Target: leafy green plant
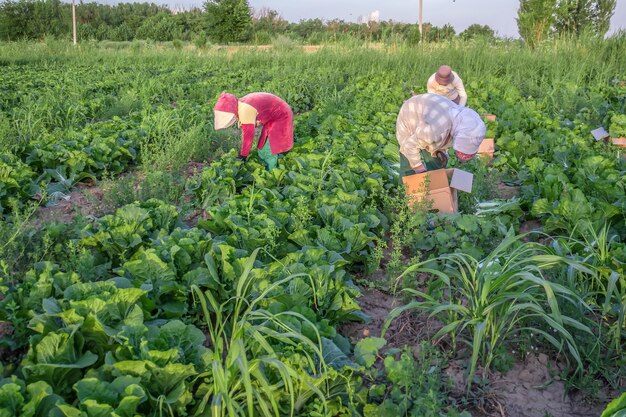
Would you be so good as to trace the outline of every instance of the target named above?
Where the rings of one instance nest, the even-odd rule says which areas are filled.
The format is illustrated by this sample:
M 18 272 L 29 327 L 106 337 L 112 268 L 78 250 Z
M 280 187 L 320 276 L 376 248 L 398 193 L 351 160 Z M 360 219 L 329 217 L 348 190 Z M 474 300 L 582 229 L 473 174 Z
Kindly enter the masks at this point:
M 611 122 L 609 130 L 610 135 L 614 138 L 621 137 L 626 137 L 626 115 L 622 114 L 617 114 L 611 117 Z
M 598 229 L 588 222 L 581 222 L 579 230 L 571 232 L 577 235 L 583 236 L 579 239 L 570 238 L 556 240 L 552 245 L 560 254 L 571 256 L 580 256 L 584 262 L 598 272 L 590 277 L 586 274 L 570 274 L 568 284 L 571 288 L 577 288 L 580 293 L 585 295 L 589 304 L 595 306 L 601 314 L 608 328 L 606 336 L 611 339 L 612 350 L 619 356 L 623 350 L 624 337 L 623 332 L 626 321 L 626 265 L 622 260 L 626 251 L 626 247 L 610 224 L 606 223 Z
M 220 304 L 210 291 L 202 292 L 196 285 L 191 288 L 201 304 L 208 331 L 208 340 L 211 358 L 208 371 L 198 375 L 201 382 L 197 395 L 203 396 L 196 413 L 202 413 L 210 408 L 212 415 L 219 416 L 260 415 L 269 417 L 281 414 L 293 415 L 303 405 L 303 399 L 314 395 L 324 398 L 322 391 L 326 365 L 324 359 L 326 354 L 318 347 L 323 345 L 318 333 L 316 344 L 293 330 L 281 319 L 292 315 L 300 320 L 307 321 L 302 315 L 292 312 L 273 314 L 259 307 L 270 293 L 295 276 L 290 276 L 272 284 L 257 294 L 253 294 L 255 278 L 251 273 L 258 249 L 251 255 L 242 274 L 236 282 L 236 291 L 232 299 Z M 292 354 L 298 357 L 298 361 L 291 363 L 282 360 L 281 356 L 275 348 L 277 343 L 294 350 Z M 210 273 L 218 279 L 215 265 L 209 267 Z
M 626 393 L 623 393 L 621 396 L 611 401 L 603 412 L 601 417 L 623 417 L 626 413 Z
M 541 336 L 559 350 L 565 347 L 581 369 L 583 365 L 572 330 L 592 333 L 587 326 L 562 314 L 560 305 L 564 303 L 583 303 L 576 292 L 551 281 L 548 276 L 553 268 L 567 266 L 590 275 L 595 274 L 581 262 L 557 255 L 544 246 L 533 243 L 521 243 L 522 236 L 515 236 L 511 234 L 481 261 L 461 253 L 443 255 L 438 258 L 444 265 L 443 270 L 428 269 L 423 262 L 408 267 L 403 275 L 419 272 L 429 273 L 438 278 L 431 283 L 428 293 L 405 287 L 404 292 L 422 299 L 392 310 L 383 328 L 383 336 L 391 321 L 405 311 L 415 309 L 439 318 L 445 324 L 433 337 L 438 338 L 449 334 L 455 347 L 458 339 L 469 347 L 472 351 L 467 384 L 470 388 L 478 363 L 483 364 L 484 373 L 488 371 L 500 346 L 519 331 L 530 331 Z M 544 322 L 552 331 L 544 331 L 536 322 Z
M 386 416 L 415 416 L 434 417 L 438 416 L 457 417 L 466 417 L 470 415 L 466 412 L 460 413 L 449 405 L 445 382 L 442 376 L 442 370 L 445 365 L 445 358 L 439 351 L 426 342 L 422 342 L 413 349 L 407 347 L 395 355 L 390 353 L 384 358 L 384 370 L 367 391 L 367 401 L 363 409 L 363 416 L 371 417 Z

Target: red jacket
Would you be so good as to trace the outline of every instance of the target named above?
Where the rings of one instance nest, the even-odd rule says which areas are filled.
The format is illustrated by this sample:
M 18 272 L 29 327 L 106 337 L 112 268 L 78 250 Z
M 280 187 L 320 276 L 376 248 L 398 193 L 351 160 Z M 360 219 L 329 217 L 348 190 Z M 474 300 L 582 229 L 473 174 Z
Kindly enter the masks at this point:
M 257 111 L 256 122 L 264 127 L 263 128 L 258 143 L 258 149 L 262 149 L 267 139 L 269 139 L 272 154 L 277 154 L 289 151 L 293 146 L 293 113 L 289 105 L 284 100 L 272 94 L 259 92 L 249 94 L 239 99 L 240 102 L 245 103 L 253 107 Z M 255 124 L 242 124 L 242 143 L 240 155 L 244 156 L 248 156 L 254 140 Z

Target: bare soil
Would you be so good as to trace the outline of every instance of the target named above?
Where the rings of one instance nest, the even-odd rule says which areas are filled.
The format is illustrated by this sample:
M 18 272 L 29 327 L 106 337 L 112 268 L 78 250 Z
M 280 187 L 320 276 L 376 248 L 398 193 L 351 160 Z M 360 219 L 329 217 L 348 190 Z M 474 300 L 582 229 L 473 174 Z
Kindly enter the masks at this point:
M 469 398 L 469 402 L 475 405 L 470 411 L 474 417 L 598 417 L 607 404 L 590 404 L 586 402 L 575 393 L 567 393 L 565 383 L 558 378 L 559 364 L 550 360 L 546 354 L 528 354 L 524 360 L 515 364 L 512 369 L 503 374 L 494 371 L 486 377 L 489 381 L 486 391 L 479 393 L 480 398 Z M 389 312 L 394 308 L 404 304 L 402 299 L 376 289 L 363 289 L 359 303 L 364 313 L 371 317 L 371 323 L 349 323 L 340 327 L 339 332 L 348 337 L 355 343 L 366 337 L 380 337 L 382 328 Z M 441 328 L 441 324 L 436 320 L 409 313 L 405 313 L 392 322 L 386 335 L 388 342 L 387 348 L 410 346 L 416 349 L 422 340 L 429 340 L 434 346 L 446 341 L 431 339 L 437 330 Z M 467 359 L 456 359 L 451 361 L 445 372 L 447 378 L 454 383 L 450 395 L 457 399 L 466 397 L 465 387 Z M 605 393 L 605 398 L 613 398 L 615 393 Z
M 585 417 L 600 416 L 605 405 L 591 405 L 580 401 L 575 394 L 567 394 L 564 382 L 553 376 L 549 370 L 557 368 L 556 364 L 550 362 L 546 354 L 538 355 L 528 355 L 524 363 L 517 363 L 510 371 L 503 375 L 498 375 L 493 378 L 492 383 L 494 390 L 498 395 L 505 409 L 507 417 L 531 417 L 549 415 L 556 417 Z
M 103 202 L 104 194 L 100 187 L 92 183 L 80 183 L 76 185 L 67 198 L 52 206 L 40 208 L 34 221 L 36 227 L 53 222 L 58 222 L 67 224 L 72 222 L 78 215 L 99 217 L 106 211 Z
M 271 45 L 237 45 L 233 46 L 229 46 L 225 48 L 228 55 L 230 56 L 242 50 L 251 51 L 271 51 L 274 47 Z M 304 45 L 296 47 L 307 53 L 314 53 L 318 51 L 322 48 L 322 45 Z M 223 49 L 222 47 L 218 47 L 218 49 Z
M 510 186 L 500 181 L 496 186 L 495 194 L 497 198 L 507 200 L 511 199 L 520 195 L 520 188 L 516 186 Z
M 33 222 L 34 226 L 38 228 L 50 222 L 57 222 L 68 224 L 72 222 L 77 216 L 94 217 L 100 217 L 111 212 L 117 208 L 107 206 L 105 197 L 106 189 L 102 189 L 100 186 L 93 182 L 77 183 L 66 199 L 61 200 L 57 204 L 46 207 L 41 207 L 38 211 Z M 141 182 L 144 178 L 144 174 L 139 171 L 128 171 L 119 176 L 117 180 L 121 181 L 125 180 L 132 181 L 135 191 L 139 190 Z M 196 175 L 211 163 L 210 160 L 205 162 L 190 162 L 182 171 L 186 178 L 190 178 Z M 189 227 L 193 227 L 197 225 L 198 219 L 204 217 L 204 212 L 200 210 L 196 212 L 192 213 L 185 218 L 185 222 Z
M 541 230 L 543 226 L 542 225 L 540 221 L 536 220 L 531 220 L 525 222 L 521 224 L 520 229 L 520 233 L 525 233 L 538 230 Z
M 339 330 L 344 336 L 349 337 L 352 342 L 355 343 L 364 338 L 369 337 L 380 337 L 383 325 L 386 318 L 391 309 L 400 305 L 400 301 L 395 297 L 375 289 L 373 290 L 362 290 L 362 297 L 358 300 L 362 310 L 366 314 L 371 318 L 371 322 L 365 323 L 350 322 L 341 326 Z

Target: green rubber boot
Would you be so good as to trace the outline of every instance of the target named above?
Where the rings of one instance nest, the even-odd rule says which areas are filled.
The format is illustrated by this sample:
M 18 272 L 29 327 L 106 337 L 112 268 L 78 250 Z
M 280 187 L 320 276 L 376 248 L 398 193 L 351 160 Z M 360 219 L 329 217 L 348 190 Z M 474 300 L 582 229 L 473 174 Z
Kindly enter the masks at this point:
M 269 141 L 269 137 L 265 143 L 262 149 L 258 151 L 259 158 L 265 163 L 267 171 L 271 171 L 277 167 L 278 155 L 274 155 L 271 151 Z

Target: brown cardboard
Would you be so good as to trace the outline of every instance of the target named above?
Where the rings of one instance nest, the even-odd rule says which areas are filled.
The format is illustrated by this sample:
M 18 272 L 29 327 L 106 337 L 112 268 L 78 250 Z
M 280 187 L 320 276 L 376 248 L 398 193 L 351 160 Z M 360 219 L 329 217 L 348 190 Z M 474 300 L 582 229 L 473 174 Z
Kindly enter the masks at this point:
M 493 158 L 495 150 L 495 140 L 492 138 L 487 138 L 482 141 L 477 153 L 482 157 L 484 157 Z
M 411 205 L 418 203 L 424 203 L 425 208 L 431 208 L 437 210 L 442 213 L 453 213 L 458 212 L 458 207 L 457 190 L 471 192 L 473 181 L 473 176 L 471 173 L 457 169 L 441 169 L 403 177 L 403 181 L 407 189 L 407 193 Z
M 618 138 L 611 138 L 611 140 L 612 144 L 621 148 L 626 148 L 626 139 L 625 137 L 622 137 Z

